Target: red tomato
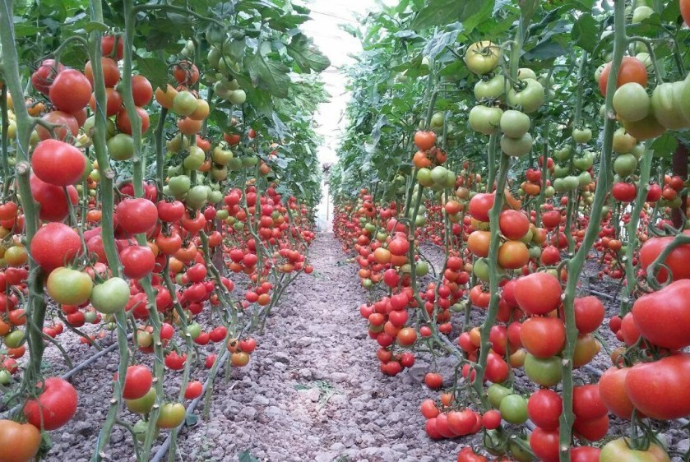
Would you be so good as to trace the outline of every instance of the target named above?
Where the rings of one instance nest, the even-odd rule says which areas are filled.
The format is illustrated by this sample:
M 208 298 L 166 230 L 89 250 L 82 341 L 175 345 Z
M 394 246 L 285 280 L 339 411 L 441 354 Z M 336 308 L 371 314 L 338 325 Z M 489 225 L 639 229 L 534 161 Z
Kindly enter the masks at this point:
M 124 388 L 122 392 L 122 397 L 125 399 L 139 399 L 146 395 L 151 388 L 152 384 L 152 374 L 150 370 L 147 366 L 139 365 L 128 366 L 125 378 Z
M 529 230 L 529 221 L 527 217 L 524 213 L 514 210 L 503 210 L 499 216 L 499 227 L 504 236 L 508 239 L 513 240 L 517 240 L 523 237 Z
M 62 187 L 52 185 L 41 180 L 34 173 L 30 177 L 30 184 L 33 197 L 35 201 L 39 203 L 40 207 L 39 217 L 44 221 L 59 222 L 64 220 L 69 215 L 69 207 Z M 78 202 L 78 194 L 74 186 L 67 186 L 67 191 L 73 206 L 76 206 Z
M 201 396 L 203 389 L 203 384 L 198 381 L 190 381 L 187 385 L 184 395 L 185 399 L 195 399 Z
M 562 412 L 562 400 L 559 394 L 550 389 L 540 389 L 532 394 L 528 401 L 527 409 L 530 420 L 537 426 L 545 430 L 557 430 L 559 426 L 559 419 Z
M 89 80 L 79 71 L 72 69 L 66 69 L 59 73 L 55 78 L 49 90 L 49 97 L 54 106 L 59 110 L 68 113 L 74 113 L 82 109 L 88 104 L 91 97 L 92 89 Z
M 548 358 L 557 354 L 562 350 L 565 345 L 565 327 L 561 319 L 557 318 L 535 317 L 526 320 L 522 325 L 520 332 L 520 340 L 523 347 L 532 355 L 539 358 Z
M 155 267 L 155 257 L 149 246 L 140 246 L 134 245 L 126 248 L 120 252 L 120 258 L 122 263 L 124 275 L 132 279 L 140 279 L 151 273 Z
M 686 279 L 690 279 L 690 267 L 687 263 L 690 259 L 690 245 L 686 244 L 675 248 L 662 263 L 668 267 L 672 273 L 673 280 Z M 674 237 L 670 236 L 668 237 L 652 238 L 646 241 L 640 249 L 640 261 L 642 269 L 646 271 L 651 264 L 674 239 Z M 660 282 L 666 282 L 668 275 L 668 270 L 659 268 L 656 279 Z M 684 232 L 684 234 L 690 234 L 689 230 Z
M 645 64 L 635 57 L 625 56 L 618 71 L 616 86 L 618 88 L 627 83 L 634 82 L 646 87 L 648 79 L 647 70 Z M 599 79 L 599 87 L 602 95 L 606 96 L 606 89 L 611 66 L 610 62 L 605 65 L 605 66 Z
M 489 222 L 489 213 L 494 204 L 495 196 L 494 194 L 484 193 L 478 193 L 470 200 L 469 207 L 470 215 L 475 219 L 481 222 Z
M 605 308 L 601 301 L 596 296 L 588 296 L 584 297 L 575 298 L 574 307 L 576 326 L 581 336 L 595 331 L 600 326 L 604 319 L 605 313 Z
M 30 252 L 32 257 L 41 267 L 47 273 L 58 267 L 63 266 L 68 263 L 81 252 L 81 241 L 78 233 L 68 226 L 61 223 L 49 223 L 38 230 L 31 242 L 30 247 Z
M 58 73 L 62 72 L 66 68 L 58 62 L 56 66 L 55 60 L 51 59 L 46 59 L 41 64 L 37 70 L 31 75 L 31 81 L 34 88 L 41 93 L 47 96 L 49 93 L 49 89 Z
M 635 325 L 641 334 L 650 342 L 658 346 L 674 350 L 678 350 L 690 345 L 690 333 L 686 327 L 690 321 L 690 312 L 687 308 L 687 304 L 690 299 L 690 280 L 677 280 L 658 291 L 643 296 L 635 301 L 632 312 Z
M 50 139 L 41 142 L 37 145 L 31 158 L 31 163 L 34 174 L 41 180 L 49 184 L 62 187 L 75 184 L 82 178 L 86 164 L 86 158 L 80 150 L 70 144 L 57 140 Z
M 153 97 L 153 91 L 152 86 L 150 82 L 145 76 L 141 75 L 134 75 L 131 82 L 132 86 L 132 92 L 135 106 L 142 107 L 148 105 L 151 101 Z
M 538 272 L 517 279 L 514 291 L 516 300 L 520 308 L 528 314 L 535 315 L 542 315 L 550 312 L 557 308 L 561 301 L 562 290 L 558 279 L 554 276 L 544 272 Z
M 529 441 L 531 449 L 541 462 L 559 462 L 559 430 L 547 430 L 537 427 L 530 435 Z
M 45 379 L 44 383 L 39 385 L 43 390 L 38 399 L 34 399 L 27 401 L 24 407 L 24 413 L 28 422 L 40 429 L 42 428 L 48 431 L 57 429 L 69 422 L 76 412 L 78 398 L 77 393 L 73 386 L 65 380 L 57 377 Z
M 690 415 L 690 396 L 687 392 L 687 385 L 690 381 L 690 354 L 679 354 L 648 363 L 638 363 L 630 369 L 625 380 L 625 390 L 633 405 L 648 417 L 660 420 L 669 420 L 676 419 Z
M 77 136 L 80 127 L 76 118 L 71 114 L 60 111 L 50 111 L 42 117 L 43 120 L 56 126 L 54 130 L 56 138 L 63 141 L 68 138 Z M 51 133 L 45 128 L 39 125 L 36 129 L 39 139 L 46 140 L 51 138 Z
M 598 384 L 590 384 L 586 385 L 573 387 L 573 411 L 576 417 L 584 421 L 596 420 L 608 414 L 608 410 L 601 398 Z
M 154 228 L 158 219 L 158 213 L 156 205 L 152 202 L 144 198 L 128 198 L 123 200 L 117 205 L 116 210 L 118 225 L 121 228 L 128 234 L 135 234 L 148 232 Z

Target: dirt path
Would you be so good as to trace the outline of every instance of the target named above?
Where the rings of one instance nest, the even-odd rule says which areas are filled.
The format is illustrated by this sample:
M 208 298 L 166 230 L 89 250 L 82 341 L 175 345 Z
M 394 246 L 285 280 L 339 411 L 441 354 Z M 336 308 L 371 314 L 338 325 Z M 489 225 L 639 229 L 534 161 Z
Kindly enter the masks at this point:
M 313 277 L 303 275 L 289 289 L 274 316 L 270 318 L 249 367 L 226 387 L 221 383 L 217 386 L 210 420 L 184 432 L 181 436 L 178 454 L 191 461 L 216 461 L 237 460 L 245 451 L 261 461 L 454 461 L 462 444 L 458 442 L 431 442 L 422 431 L 423 420 L 418 409 L 421 400 L 432 395 L 419 381 L 421 374 L 414 370 L 393 378 L 383 377 L 374 358 L 377 345 L 367 338 L 364 325 L 357 308 L 364 300 L 364 292 L 359 286 L 355 266 L 344 264 L 344 255 L 332 234 L 320 234 L 311 249 L 310 257 L 315 270 Z

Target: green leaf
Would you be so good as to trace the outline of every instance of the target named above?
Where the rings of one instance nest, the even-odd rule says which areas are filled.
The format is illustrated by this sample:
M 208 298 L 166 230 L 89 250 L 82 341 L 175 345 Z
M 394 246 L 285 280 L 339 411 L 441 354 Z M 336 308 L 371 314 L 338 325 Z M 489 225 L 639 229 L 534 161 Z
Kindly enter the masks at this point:
M 318 48 L 313 45 L 312 40 L 303 34 L 299 33 L 292 38 L 291 42 L 287 47 L 287 52 L 289 56 L 293 58 L 303 73 L 317 72 L 322 72 L 330 66 L 330 61 Z
M 661 14 L 661 21 L 676 23 L 681 14 L 680 11 L 679 0 L 671 0 Z
M 571 32 L 571 36 L 575 43 L 577 45 L 590 53 L 593 52 L 599 40 L 598 35 L 599 27 L 597 22 L 591 14 L 585 13 L 575 23 Z
M 414 29 L 423 29 L 439 25 L 443 25 L 453 22 L 458 21 L 462 22 L 466 29 L 470 30 L 484 20 L 491 16 L 494 5 L 494 0 L 483 0 L 479 1 L 473 0 L 468 1 L 450 0 L 428 0 L 420 11 L 412 23 Z
M 101 32 L 105 32 L 108 30 L 108 26 L 102 23 L 98 22 L 92 22 L 94 21 L 87 23 L 84 28 L 84 30 L 88 33 L 90 33 L 96 30 L 100 31 Z
M 551 39 L 538 44 L 532 49 L 525 53 L 525 57 L 528 59 L 544 60 L 558 57 L 567 53 L 567 50 L 562 45 Z
M 290 85 L 289 68 L 281 62 L 273 61 L 266 56 L 259 53 L 250 54 L 245 57 L 245 64 L 249 72 L 253 84 L 260 89 L 265 90 L 276 96 L 283 98 L 288 97 L 288 86 Z
M 239 462 L 261 462 L 249 452 L 249 450 L 243 450 L 239 455 Z
M 654 152 L 655 157 L 670 157 L 671 155 L 676 149 L 678 145 L 677 135 L 671 132 L 667 132 L 655 140 L 650 147 Z
M 197 424 L 198 420 L 198 416 L 195 414 L 187 414 L 185 417 L 185 425 L 188 426 L 193 426 Z
M 146 58 L 136 55 L 135 60 L 138 70 L 148 78 L 154 88 L 157 87 L 165 88 L 167 84 L 168 74 L 168 67 L 165 61 L 157 58 Z

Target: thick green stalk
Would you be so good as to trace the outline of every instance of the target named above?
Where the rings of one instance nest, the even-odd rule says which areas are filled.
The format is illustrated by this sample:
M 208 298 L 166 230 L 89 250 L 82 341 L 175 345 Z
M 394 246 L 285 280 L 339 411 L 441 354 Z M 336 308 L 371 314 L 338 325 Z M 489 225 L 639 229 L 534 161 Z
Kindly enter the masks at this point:
M 564 296 L 564 308 L 566 328 L 566 346 L 564 350 L 562 366 L 563 372 L 563 389 L 562 393 L 563 407 L 563 412 L 560 419 L 560 462 L 570 462 L 570 449 L 572 442 L 572 426 L 574 422 L 574 414 L 572 409 L 573 395 L 573 364 L 572 360 L 578 333 L 575 323 L 574 302 L 578 282 L 588 254 L 598 236 L 603 207 L 609 188 L 607 177 L 610 171 L 611 163 L 613 136 L 615 129 L 615 119 L 609 116 L 612 111 L 612 101 L 615 90 L 618 73 L 627 42 L 625 28 L 625 0 L 614 0 L 614 43 L 613 56 L 610 74 L 607 84 L 607 92 L 606 101 L 607 117 L 605 121 L 603 147 L 600 163 L 599 176 L 589 224 L 582 244 L 573 258 L 568 263 L 568 277 L 566 289 Z
M 8 134 L 9 122 L 7 100 L 7 86 L 3 85 L 0 95 L 0 115 L 2 119 L 1 151 L 0 156 L 0 161 L 2 164 L 2 170 L 3 176 L 2 180 L 3 184 L 3 191 L 2 198 L 4 199 L 9 192 L 12 183 L 10 179 L 10 172 L 8 148 Z
M 115 241 L 113 221 L 114 215 L 114 186 L 115 172 L 110 166 L 110 161 L 106 143 L 107 124 L 106 105 L 106 93 L 101 60 L 101 45 L 102 33 L 95 27 L 90 35 L 88 51 L 93 71 L 93 82 L 96 104 L 96 110 L 94 114 L 94 128 L 92 136 L 93 149 L 97 160 L 100 177 L 99 185 L 102 211 L 101 232 L 105 252 L 109 268 L 113 276 L 117 277 L 121 276 L 121 266 Z M 124 311 L 115 315 L 117 334 L 118 350 L 120 357 L 118 369 L 118 379 L 115 383 L 114 389 L 105 423 L 101 429 L 93 455 L 92 460 L 99 461 L 103 458 L 102 450 L 109 444 L 113 426 L 117 423 L 117 416 L 121 402 L 121 391 L 124 386 L 124 382 L 129 361 L 129 354 L 127 334 L 127 319 Z M 91 3 L 91 20 L 95 22 L 103 22 L 102 2 L 94 0 Z
M 143 188 L 145 164 L 142 149 L 142 123 L 135 106 L 132 90 L 132 68 L 134 31 L 136 23 L 132 0 L 123 0 L 125 24 L 122 89 L 123 102 L 131 124 L 134 146 L 133 169 L 133 189 L 136 197 L 144 197 L 144 192 Z M 160 337 L 161 321 L 155 302 L 156 295 L 151 283 L 150 275 L 139 281 L 146 295 L 150 321 L 153 328 L 154 366 L 155 385 L 158 399 L 163 399 L 164 366 L 163 349 Z M 156 424 L 160 407 L 154 407 L 150 414 L 150 418 L 141 455 L 142 460 L 148 460 L 156 431 Z M 146 247 L 147 243 L 145 234 L 140 234 L 135 237 L 139 245 Z
M 19 70 L 19 62 L 14 35 L 13 8 L 12 0 L 3 1 L 0 13 L 0 41 L 2 45 L 2 70 L 6 85 L 14 102 L 17 130 L 16 147 L 16 178 L 25 222 L 26 242 L 28 246 L 39 227 L 39 211 L 31 193 L 29 155 L 31 134 L 35 123 L 24 104 L 24 97 Z M 38 266 L 33 259 L 29 259 L 29 279 L 28 284 L 31 290 L 25 308 L 26 323 L 36 328 L 26 330 L 26 340 L 29 346 L 30 360 L 24 375 L 22 386 L 23 389 L 37 382 L 41 377 L 40 367 L 45 346 L 42 337 L 41 330 L 44 322 L 46 306 L 43 296 L 42 277 Z

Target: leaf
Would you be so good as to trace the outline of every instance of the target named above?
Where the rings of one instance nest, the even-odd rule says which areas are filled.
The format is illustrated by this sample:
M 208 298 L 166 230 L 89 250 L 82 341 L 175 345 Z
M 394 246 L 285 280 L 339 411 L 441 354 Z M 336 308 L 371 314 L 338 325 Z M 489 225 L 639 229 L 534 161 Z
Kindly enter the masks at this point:
M 108 30 L 108 26 L 100 22 L 96 22 L 92 21 L 92 22 L 87 23 L 84 28 L 84 30 L 88 33 L 90 33 L 96 30 L 100 31 L 101 32 L 105 32 Z
M 290 43 L 287 47 L 287 52 L 289 56 L 293 58 L 303 73 L 308 73 L 312 71 L 318 72 L 322 72 L 330 66 L 330 61 L 317 47 L 313 45 L 312 40 L 303 34 L 299 33 L 293 37 Z
M 279 139 L 285 138 L 288 132 L 288 128 L 283 122 L 275 111 L 272 111 L 271 117 L 274 125 L 274 130 Z
M 415 29 L 423 29 L 439 25 L 443 25 L 453 22 L 458 21 L 462 22 L 466 29 L 471 30 L 478 24 L 492 15 L 495 0 L 468 0 L 464 1 L 458 0 L 428 0 L 413 21 L 411 26 Z
M 136 56 L 135 60 L 138 70 L 148 78 L 154 88 L 157 87 L 165 88 L 167 84 L 168 73 L 167 71 L 168 67 L 165 61 L 157 58 L 145 58 L 140 56 Z
M 661 14 L 661 21 L 676 23 L 681 14 L 680 11 L 679 0 L 671 0 Z
M 243 450 L 239 455 L 239 462 L 261 462 L 249 452 L 249 450 Z
M 593 52 L 599 40 L 598 35 L 599 27 L 597 22 L 591 14 L 585 13 L 575 23 L 571 32 L 571 36 L 575 43 L 577 45 L 590 53 Z
M 187 414 L 185 417 L 185 425 L 188 426 L 193 426 L 197 424 L 198 420 L 198 416 L 195 414 Z
M 560 44 L 553 40 L 549 39 L 538 44 L 532 49 L 525 53 L 525 57 L 528 59 L 544 60 L 558 57 L 566 54 L 567 50 Z
M 269 91 L 273 95 L 283 98 L 287 97 L 288 93 L 288 88 L 290 84 L 289 69 L 286 65 L 280 62 L 273 61 L 266 56 L 259 53 L 250 54 L 245 57 L 245 64 L 249 72 L 253 84 L 258 88 Z
M 463 30 L 462 24 L 458 24 L 456 28 L 453 30 L 435 34 L 428 41 L 424 48 L 423 53 L 431 59 L 435 59 L 440 54 L 444 51 L 446 47 L 456 42 L 457 37 Z
M 657 157 L 669 157 L 676 149 L 678 145 L 677 135 L 671 132 L 668 132 L 658 138 L 651 144 L 650 148 L 654 151 L 654 155 Z

